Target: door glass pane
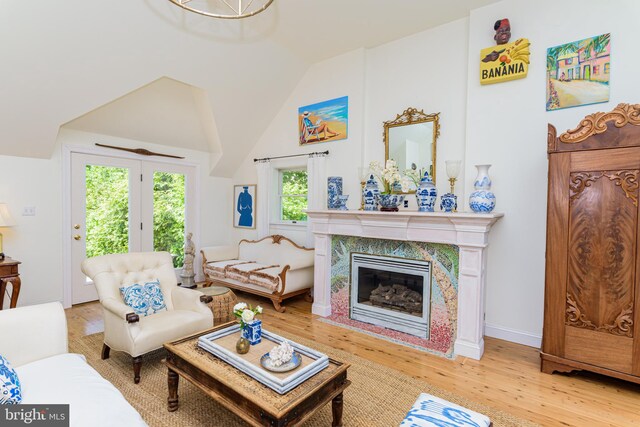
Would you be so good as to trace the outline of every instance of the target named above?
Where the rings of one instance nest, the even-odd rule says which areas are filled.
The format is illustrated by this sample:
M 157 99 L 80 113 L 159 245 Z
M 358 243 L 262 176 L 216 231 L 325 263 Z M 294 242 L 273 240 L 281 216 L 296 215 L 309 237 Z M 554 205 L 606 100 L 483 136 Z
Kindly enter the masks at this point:
M 129 172 L 127 168 L 110 167 L 106 166 L 87 165 L 85 169 L 86 195 L 86 254 L 87 258 L 106 254 L 127 253 L 129 240 Z
M 153 227 L 154 251 L 167 251 L 173 255 L 175 269 L 182 267 L 184 259 L 185 221 L 185 178 L 184 174 L 161 172 L 155 171 L 154 176 L 154 197 L 153 216 L 154 222 Z

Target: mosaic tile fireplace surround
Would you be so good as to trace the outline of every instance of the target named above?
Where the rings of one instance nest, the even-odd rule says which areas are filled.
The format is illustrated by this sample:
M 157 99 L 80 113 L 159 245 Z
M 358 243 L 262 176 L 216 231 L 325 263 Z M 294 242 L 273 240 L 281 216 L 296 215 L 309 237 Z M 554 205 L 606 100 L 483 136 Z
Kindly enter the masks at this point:
M 484 350 L 484 288 L 486 280 L 486 256 L 489 230 L 502 214 L 441 213 L 337 211 L 308 211 L 315 243 L 314 296 L 313 313 L 325 317 L 328 321 L 414 346 L 449 357 L 458 355 L 480 360 Z M 361 321 L 353 319 L 355 310 L 351 308 L 352 254 L 370 254 L 386 263 L 387 257 L 407 260 L 428 265 L 431 286 L 422 298 L 428 298 L 428 315 L 421 330 L 409 332 L 403 330 L 403 319 L 411 317 L 400 315 L 397 324 L 383 326 L 384 322 Z M 374 272 L 375 291 L 374 305 L 386 305 L 379 295 L 392 295 L 394 299 L 399 292 L 409 300 L 394 305 L 406 305 L 415 317 L 422 316 L 416 304 L 421 299 L 411 293 L 417 290 L 415 275 L 404 277 L 399 275 Z M 395 284 L 397 289 L 390 290 Z

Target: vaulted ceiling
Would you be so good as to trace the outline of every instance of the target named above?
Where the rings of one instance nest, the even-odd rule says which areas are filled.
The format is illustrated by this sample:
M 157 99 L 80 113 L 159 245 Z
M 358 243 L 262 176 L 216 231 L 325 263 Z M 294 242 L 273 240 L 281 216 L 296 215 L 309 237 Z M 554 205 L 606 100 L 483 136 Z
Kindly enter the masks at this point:
M 469 10 L 491 3 L 496 0 L 277 0 L 262 14 L 243 20 L 218 20 L 186 12 L 165 0 L 131 0 L 89 1 L 84 0 L 38 1 L 7 0 L 0 3 L 0 88 L 0 154 L 44 158 L 50 157 L 55 147 L 58 130 L 62 125 L 84 130 L 155 143 L 208 151 L 220 160 L 211 173 L 229 177 L 257 140 L 294 87 L 311 64 L 360 47 L 371 47 L 469 15 Z

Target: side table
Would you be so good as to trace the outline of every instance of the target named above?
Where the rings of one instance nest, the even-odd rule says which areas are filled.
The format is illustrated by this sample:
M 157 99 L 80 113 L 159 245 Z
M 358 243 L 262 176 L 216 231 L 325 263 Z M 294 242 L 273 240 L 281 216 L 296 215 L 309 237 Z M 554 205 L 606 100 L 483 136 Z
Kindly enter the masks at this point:
M 216 286 L 206 287 L 196 289 L 213 299 L 207 304 L 213 313 L 215 326 L 234 320 L 233 308 L 237 302 L 237 297 L 229 288 Z
M 6 258 L 0 262 L 0 310 L 4 309 L 3 308 L 4 299 L 6 292 L 7 285 L 9 282 L 12 286 L 12 290 L 10 304 L 9 308 L 15 308 L 17 304 L 18 298 L 20 292 L 21 282 L 18 270 L 18 266 L 21 262 L 10 258 Z

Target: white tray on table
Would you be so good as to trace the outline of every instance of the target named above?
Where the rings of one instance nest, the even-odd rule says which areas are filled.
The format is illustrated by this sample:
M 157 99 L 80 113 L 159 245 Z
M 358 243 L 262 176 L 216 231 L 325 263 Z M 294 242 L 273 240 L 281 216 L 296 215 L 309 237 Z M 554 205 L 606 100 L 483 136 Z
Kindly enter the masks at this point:
M 288 340 L 295 352 L 309 359 L 303 365 L 287 374 L 275 374 L 265 369 L 260 365 L 259 358 L 257 363 L 250 361 L 247 357 L 216 343 L 218 339 L 234 334 L 239 334 L 240 326 L 236 324 L 202 336 L 198 340 L 198 346 L 209 352 L 280 394 L 285 394 L 328 366 L 329 360 L 326 355 L 302 345 Z M 271 348 L 282 343 L 286 339 L 263 329 L 262 334 L 262 340 L 269 345 L 263 347 L 263 353 L 267 353 Z M 249 351 L 256 351 L 255 345 Z

